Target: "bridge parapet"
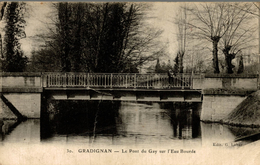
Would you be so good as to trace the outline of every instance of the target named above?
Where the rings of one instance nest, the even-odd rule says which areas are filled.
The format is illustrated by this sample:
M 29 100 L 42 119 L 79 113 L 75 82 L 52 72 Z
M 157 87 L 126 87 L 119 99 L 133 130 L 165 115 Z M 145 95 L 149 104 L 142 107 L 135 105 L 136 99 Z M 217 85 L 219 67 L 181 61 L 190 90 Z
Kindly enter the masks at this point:
M 205 75 L 201 75 L 201 76 L 196 78 L 195 76 L 193 79 L 193 88 L 196 89 L 222 89 L 231 88 L 247 90 L 257 90 L 258 88 L 258 75 L 254 74 L 247 75 L 245 74 L 207 74 Z
M 41 92 L 42 90 L 42 84 L 41 73 L 35 73 L 19 72 L 21 73 L 15 72 L 16 73 L 8 72 L 4 72 L 0 74 L 0 92 Z
M 177 74 L 176 76 L 169 78 L 168 74 L 148 74 L 126 73 L 46 73 L 43 75 L 44 81 L 43 87 L 87 87 L 110 88 L 126 88 L 156 89 L 176 88 L 184 89 L 185 88 L 192 89 L 192 79 L 191 74 Z

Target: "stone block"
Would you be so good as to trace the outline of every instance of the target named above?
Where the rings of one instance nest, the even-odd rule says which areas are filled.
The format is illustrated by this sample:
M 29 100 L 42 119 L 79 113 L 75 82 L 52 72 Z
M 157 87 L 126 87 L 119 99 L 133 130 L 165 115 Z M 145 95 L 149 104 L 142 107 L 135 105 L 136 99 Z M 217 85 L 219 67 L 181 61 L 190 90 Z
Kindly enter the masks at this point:
M 138 101 L 160 101 L 160 97 L 143 97 L 141 98 L 137 98 Z
M 113 96 L 103 95 L 98 95 L 94 97 L 90 97 L 91 100 L 113 100 Z M 76 98 L 71 98 L 74 99 Z
M 5 104 L 2 100 L 1 98 L 0 100 L 0 118 L 12 119 L 16 119 L 17 118 L 15 114 L 9 109 L 9 106 L 8 108 L 6 104 L 5 106 Z
M 4 94 L 4 95 L 8 101 L 12 103 L 15 108 L 23 115 L 29 118 L 40 118 L 41 102 L 41 95 L 40 93 L 36 94 L 38 93 L 14 93 L 10 94 Z
M 125 101 L 136 101 L 136 96 L 120 96 L 122 97 L 118 99 L 120 100 Z
M 226 117 L 224 114 L 213 114 L 212 117 L 212 121 L 217 121 L 215 122 L 222 120 Z
M 215 110 L 211 108 L 208 108 L 202 107 L 201 118 L 201 120 L 206 121 L 212 121 L 212 114 L 216 113 L 215 112 Z
M 207 101 L 203 100 L 202 104 L 202 108 L 212 108 L 212 102 L 211 101 Z
M 220 78 L 205 78 L 204 81 L 203 89 L 212 88 L 222 88 L 222 79 Z
M 204 95 L 203 97 L 203 101 L 209 102 L 207 101 L 211 102 L 215 101 L 215 97 L 213 96 Z
M 225 118 L 226 117 L 247 97 L 235 96 L 228 96 L 218 95 L 214 95 L 214 102 L 208 101 L 211 99 L 205 100 L 204 98 L 202 105 L 202 113 L 201 120 L 212 121 L 219 121 Z

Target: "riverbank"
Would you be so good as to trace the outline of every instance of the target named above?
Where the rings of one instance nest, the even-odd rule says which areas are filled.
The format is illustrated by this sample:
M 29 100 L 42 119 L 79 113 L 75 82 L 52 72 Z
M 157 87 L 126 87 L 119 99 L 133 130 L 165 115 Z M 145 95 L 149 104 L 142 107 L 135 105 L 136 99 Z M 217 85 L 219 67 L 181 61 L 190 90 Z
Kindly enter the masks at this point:
M 225 118 L 220 122 L 224 122 L 222 123 L 232 125 L 239 126 L 256 127 L 260 127 L 260 90 L 257 91 L 251 94 L 242 102 Z

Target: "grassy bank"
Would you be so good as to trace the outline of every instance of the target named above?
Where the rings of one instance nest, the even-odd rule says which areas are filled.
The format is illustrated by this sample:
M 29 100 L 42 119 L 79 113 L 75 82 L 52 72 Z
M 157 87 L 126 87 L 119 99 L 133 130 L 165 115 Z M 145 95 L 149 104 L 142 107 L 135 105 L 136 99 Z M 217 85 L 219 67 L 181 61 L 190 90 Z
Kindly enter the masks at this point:
M 257 91 L 251 94 L 240 104 L 226 117 L 228 118 L 223 119 L 223 123 L 231 125 L 241 126 L 260 127 L 260 90 Z

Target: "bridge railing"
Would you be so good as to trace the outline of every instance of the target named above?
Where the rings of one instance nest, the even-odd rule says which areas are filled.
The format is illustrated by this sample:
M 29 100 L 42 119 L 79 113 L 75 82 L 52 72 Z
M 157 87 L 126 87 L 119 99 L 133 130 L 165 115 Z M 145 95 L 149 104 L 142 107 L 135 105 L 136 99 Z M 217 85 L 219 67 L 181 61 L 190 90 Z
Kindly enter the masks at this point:
M 87 87 L 110 88 L 147 88 L 162 89 L 171 87 L 172 88 L 192 88 L 192 79 L 190 74 L 179 74 L 173 77 L 169 80 L 168 74 L 146 74 L 124 73 L 44 73 L 44 81 L 45 87 Z

